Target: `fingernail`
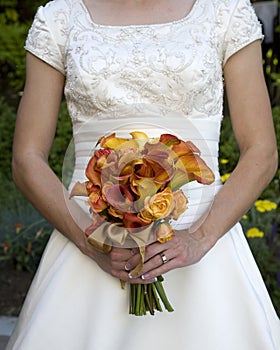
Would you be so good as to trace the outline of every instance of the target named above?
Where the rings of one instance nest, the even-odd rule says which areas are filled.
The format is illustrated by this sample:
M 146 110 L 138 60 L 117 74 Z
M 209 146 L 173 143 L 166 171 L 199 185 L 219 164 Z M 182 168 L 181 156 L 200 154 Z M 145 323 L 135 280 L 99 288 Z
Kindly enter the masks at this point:
M 149 278 L 149 274 L 143 274 L 145 275 L 141 275 L 141 279 L 144 280 L 150 279 Z M 156 277 L 151 280 L 152 283 L 157 281 L 157 277 Z
M 146 274 L 141 275 L 141 279 L 145 280 L 150 278 L 150 276 L 147 272 Z
M 126 271 L 130 271 L 132 266 L 131 265 L 130 263 L 126 263 L 125 267 L 124 267 Z
M 135 278 L 137 276 L 134 276 L 130 273 L 128 273 L 128 277 L 131 279 Z
M 133 248 L 132 250 L 131 248 L 131 255 L 135 255 L 137 253 L 137 249 Z

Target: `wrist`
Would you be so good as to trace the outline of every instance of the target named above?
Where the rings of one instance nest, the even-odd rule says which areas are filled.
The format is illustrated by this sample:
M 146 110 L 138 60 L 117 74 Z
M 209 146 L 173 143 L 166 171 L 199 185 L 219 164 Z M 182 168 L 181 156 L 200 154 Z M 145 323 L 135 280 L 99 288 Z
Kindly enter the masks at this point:
M 190 234 L 195 240 L 199 241 L 201 246 L 202 246 L 204 251 L 206 252 L 213 248 L 216 243 L 218 240 L 218 236 L 216 235 L 214 230 L 211 230 L 207 229 L 201 225 L 200 227 L 196 228 L 196 230 L 192 230 Z

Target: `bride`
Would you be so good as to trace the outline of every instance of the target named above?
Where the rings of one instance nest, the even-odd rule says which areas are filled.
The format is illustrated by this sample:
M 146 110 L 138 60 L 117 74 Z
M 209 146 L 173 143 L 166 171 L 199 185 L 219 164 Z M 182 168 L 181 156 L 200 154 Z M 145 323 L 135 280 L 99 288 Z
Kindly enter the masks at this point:
M 140 0 L 54 0 L 39 8 L 26 41 L 26 84 L 19 108 L 15 132 L 13 156 L 13 176 L 17 186 L 55 228 L 43 256 L 7 349 L 97 350 L 134 349 L 245 350 L 280 350 L 280 324 L 238 221 L 270 182 L 277 168 L 277 150 L 269 100 L 263 76 L 261 50 L 261 28 L 249 0 Z M 123 133 L 139 129 L 153 138 L 166 131 L 192 141 L 201 151 L 201 156 L 210 166 L 216 178 L 212 185 L 188 184 L 183 189 L 188 199 L 188 208 L 174 227 L 176 237 L 165 243 L 154 242 L 146 246 L 144 265 L 139 274 L 130 274 L 141 258 L 137 249 L 113 247 L 108 255 L 88 243 L 84 231 L 90 222 L 88 210 L 83 201 L 69 199 L 69 192 L 75 182 L 85 180 L 84 171 L 92 148 L 101 137 L 112 132 Z M 72 124 L 75 149 L 75 168 L 69 189 L 65 189 L 48 164 L 48 156 L 55 134 L 58 112 L 63 92 L 67 101 Z M 132 284 L 148 284 L 164 273 L 164 285 L 175 311 L 139 317 L 128 314 L 128 288 L 121 289 L 119 280 Z M 240 160 L 225 186 L 221 184 L 217 160 L 220 128 L 223 112 L 224 85 L 229 103 L 232 126 L 240 151 Z

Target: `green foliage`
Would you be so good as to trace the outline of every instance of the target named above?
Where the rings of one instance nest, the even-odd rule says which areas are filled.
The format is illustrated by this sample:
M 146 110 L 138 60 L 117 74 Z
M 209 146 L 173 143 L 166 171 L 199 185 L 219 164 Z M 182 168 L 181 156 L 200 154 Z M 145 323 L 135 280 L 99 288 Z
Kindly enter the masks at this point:
M 219 152 L 220 159 L 226 160 L 225 164 L 222 163 L 224 162 L 220 162 L 221 172 L 223 174 L 232 172 L 238 161 L 239 157 L 239 149 L 232 130 L 230 118 L 226 115 L 223 120 L 221 128 Z
M 41 258 L 43 251 L 48 240 L 50 235 L 51 229 L 50 227 L 45 227 L 46 225 L 45 221 L 42 219 L 29 226 L 25 227 L 19 223 L 15 223 L 14 230 L 10 231 L 8 235 L 6 235 L 4 240 L 1 245 L 0 252 L 0 262 L 7 261 L 11 261 L 14 265 L 17 270 L 24 270 L 33 273 L 35 272 Z
M 24 45 L 26 36 L 37 7 L 47 2 L 48 1 L 34 1 L 0 0 L 0 71 L 2 80 L 1 89 L 1 95 L 7 95 L 7 92 L 14 94 L 21 90 L 23 86 L 25 73 L 25 54 Z M 8 92 L 7 87 L 9 87 Z
M 15 125 L 16 115 L 14 108 L 9 106 L 3 98 L 0 98 L 0 153 L 1 173 L 10 180 L 12 179 L 11 172 L 12 149 L 14 128 Z M 72 137 L 72 125 L 68 113 L 65 101 L 63 101 L 60 109 L 56 134 L 49 158 L 49 162 L 55 173 L 61 178 L 62 176 L 62 169 L 64 157 Z
M 52 168 L 59 178 L 62 178 L 62 170 L 64 158 L 70 143 L 72 139 L 72 124 L 70 119 L 65 101 L 63 101 L 61 105 L 59 117 L 57 127 L 56 134 L 49 158 L 49 163 Z
M 12 148 L 14 128 L 15 120 L 16 118 L 14 109 L 7 104 L 3 98 L 0 98 L 0 155 L 1 173 L 6 175 L 8 179 L 12 180 L 11 179 L 11 168 Z
M 0 53 L 1 75 L 8 84 L 13 88 L 18 91 L 23 88 L 23 84 L 25 72 L 25 52 L 23 48 L 25 40 L 27 29 L 27 25 L 21 25 L 17 23 L 8 25 L 2 22 L 0 17 Z
M 13 183 L 1 172 L 0 177 L 1 188 L 0 207 L 0 261 L 11 261 L 17 269 L 23 270 L 27 270 L 31 272 L 35 272 L 47 241 L 51 230 L 50 226 L 23 196 Z
M 275 197 L 279 197 L 280 191 L 280 167 L 278 167 L 278 169 L 273 179 L 270 184 L 265 190 L 262 195 L 262 198 L 270 198 L 272 201 Z M 273 117 L 276 135 L 277 137 L 277 143 L 278 153 L 280 156 L 280 105 L 275 107 L 274 107 L 272 111 L 273 113 Z
M 269 93 L 272 106 L 276 106 L 279 105 L 280 97 L 280 84 L 279 61 L 278 54 L 279 48 L 272 48 L 268 49 L 264 56 L 264 67 L 265 77 Z

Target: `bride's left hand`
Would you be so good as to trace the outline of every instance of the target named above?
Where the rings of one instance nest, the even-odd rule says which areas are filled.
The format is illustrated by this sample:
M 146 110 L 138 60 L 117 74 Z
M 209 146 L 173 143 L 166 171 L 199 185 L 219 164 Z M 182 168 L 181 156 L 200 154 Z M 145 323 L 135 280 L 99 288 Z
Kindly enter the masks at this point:
M 167 272 L 174 269 L 194 264 L 200 261 L 208 251 L 212 248 L 215 243 L 210 239 L 199 232 L 199 230 L 191 233 L 185 230 L 175 231 L 174 237 L 169 241 L 165 243 L 154 242 L 147 246 L 145 254 L 145 262 L 140 274 L 135 276 L 130 277 L 135 278 L 141 276 L 143 283 L 148 280 L 148 283 L 154 278 Z M 129 267 L 133 268 L 138 258 L 136 253 L 136 255 L 129 259 L 128 264 Z

